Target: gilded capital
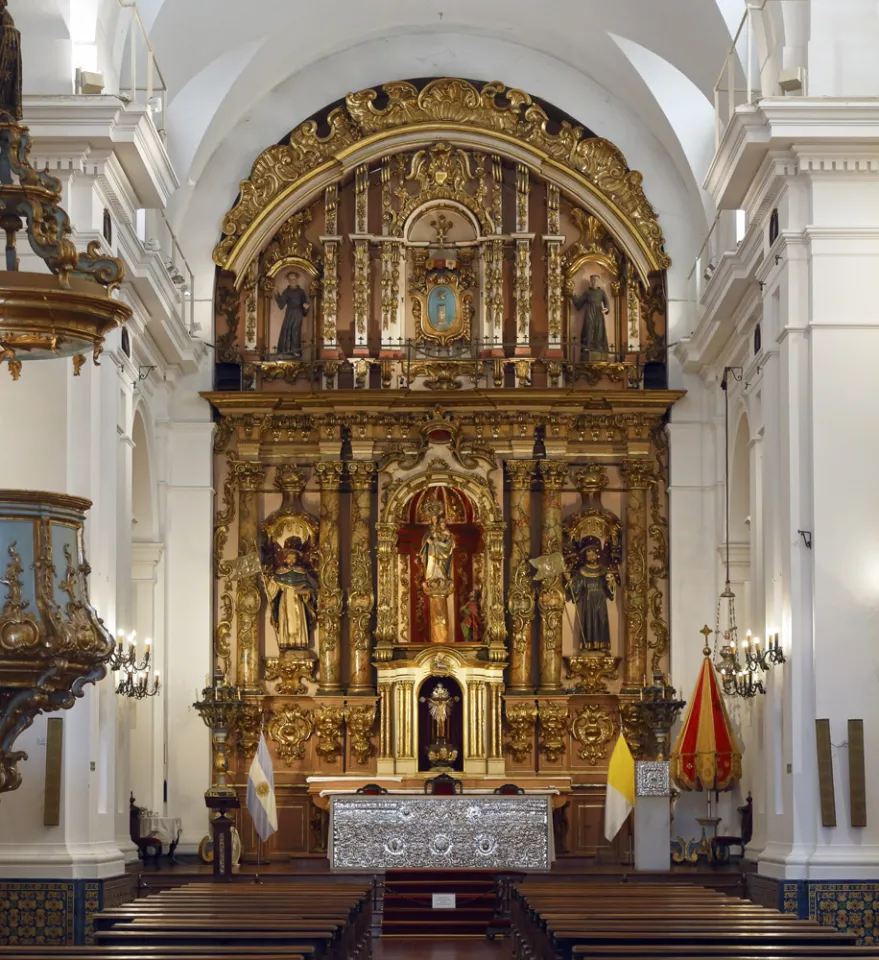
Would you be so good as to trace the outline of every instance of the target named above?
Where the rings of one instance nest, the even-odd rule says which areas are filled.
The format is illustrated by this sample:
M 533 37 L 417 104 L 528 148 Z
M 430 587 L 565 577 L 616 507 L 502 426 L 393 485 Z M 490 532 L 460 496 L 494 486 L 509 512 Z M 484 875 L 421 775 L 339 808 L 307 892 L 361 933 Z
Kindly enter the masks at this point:
M 352 488 L 356 490 L 370 489 L 372 480 L 376 473 L 376 465 L 374 461 L 367 461 L 351 461 L 346 464 L 346 470 Z
M 655 481 L 653 464 L 645 459 L 625 459 L 621 466 L 622 475 L 628 489 L 645 489 Z
M 575 472 L 573 478 L 575 485 L 584 499 L 590 496 L 601 493 L 608 485 L 608 477 L 604 466 L 599 463 L 589 463 L 582 469 Z
M 322 490 L 331 490 L 339 488 L 344 471 L 345 465 L 344 461 L 320 461 L 316 464 L 315 469 L 319 484 Z
M 541 479 L 542 477 L 546 489 L 561 490 L 565 483 L 568 472 L 568 465 L 565 461 L 549 460 L 541 460 L 539 463 Z
M 534 476 L 535 468 L 538 461 L 530 460 L 506 460 L 507 473 L 510 481 L 510 485 L 512 489 L 525 490 L 530 489 Z
M 307 479 L 305 473 L 292 464 L 280 464 L 276 469 L 274 480 L 274 485 L 277 490 L 283 493 L 297 494 L 301 494 L 306 485 Z
M 249 492 L 254 492 L 259 488 L 265 477 L 265 467 L 257 461 L 236 460 L 232 462 L 232 469 L 241 490 Z

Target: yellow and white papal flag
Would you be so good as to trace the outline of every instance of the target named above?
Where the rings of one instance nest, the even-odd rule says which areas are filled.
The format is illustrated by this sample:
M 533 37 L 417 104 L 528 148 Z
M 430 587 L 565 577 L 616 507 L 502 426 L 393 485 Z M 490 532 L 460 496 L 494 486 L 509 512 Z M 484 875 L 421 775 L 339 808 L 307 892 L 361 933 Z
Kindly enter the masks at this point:
M 272 760 L 263 734 L 261 733 L 259 744 L 250 768 L 247 789 L 247 807 L 252 817 L 256 831 L 264 843 L 278 828 L 278 823 L 274 785 Z
M 635 761 L 621 732 L 609 762 L 606 792 L 605 815 L 605 839 L 612 841 L 633 809 L 635 800 Z

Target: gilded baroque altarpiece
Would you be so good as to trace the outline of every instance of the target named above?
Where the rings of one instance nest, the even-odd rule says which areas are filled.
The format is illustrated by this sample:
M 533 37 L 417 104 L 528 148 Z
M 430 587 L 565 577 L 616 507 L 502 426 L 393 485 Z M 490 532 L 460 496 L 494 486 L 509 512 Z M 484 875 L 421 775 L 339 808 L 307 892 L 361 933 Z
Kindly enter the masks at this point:
M 261 155 L 224 222 L 217 260 L 217 390 L 207 396 L 216 411 L 214 567 L 217 600 L 214 658 L 246 698 L 245 720 L 238 728 L 234 765 L 241 791 L 263 722 L 274 757 L 280 828 L 267 849 L 272 857 L 323 853 L 326 818 L 313 776 L 338 778 L 353 788 L 371 782 L 414 787 L 443 769 L 481 790 L 505 783 L 558 788 L 557 845 L 562 853 L 592 854 L 600 846 L 606 766 L 627 705 L 654 676 L 668 674 L 667 411 L 678 396 L 665 389 L 665 255 L 655 214 L 619 150 L 519 91 L 439 79 L 421 87 L 404 82 L 348 96 L 343 104 L 308 121 Z M 245 850 L 255 845 L 248 819 L 241 818 Z

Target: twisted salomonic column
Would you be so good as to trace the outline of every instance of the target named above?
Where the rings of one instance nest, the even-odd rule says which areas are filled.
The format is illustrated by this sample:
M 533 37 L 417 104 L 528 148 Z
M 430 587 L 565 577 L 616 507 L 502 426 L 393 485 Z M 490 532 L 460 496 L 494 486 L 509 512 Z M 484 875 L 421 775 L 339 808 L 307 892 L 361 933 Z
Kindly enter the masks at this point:
M 622 474 L 626 489 L 626 538 L 625 557 L 626 567 L 625 604 L 626 630 L 624 655 L 625 659 L 623 689 L 639 688 L 645 683 L 647 671 L 647 599 L 649 583 L 647 564 L 647 540 L 648 506 L 647 490 L 653 481 L 653 469 L 650 462 L 638 459 L 626 459 L 622 465 Z
M 507 460 L 506 466 L 511 488 L 510 509 L 510 520 L 512 536 L 509 572 L 508 608 L 511 622 L 511 641 L 509 674 L 510 692 L 517 693 L 532 691 L 532 627 L 535 605 L 532 583 L 533 571 L 530 563 L 531 553 L 531 490 L 536 460 Z
M 565 601 L 561 572 L 553 572 L 540 582 L 539 603 L 541 626 L 540 693 L 547 693 L 561 690 L 562 644 L 562 621 Z M 543 523 L 541 551 L 543 556 L 562 554 L 562 529 L 561 494 L 567 474 L 568 467 L 564 461 L 541 460 L 540 473 L 543 480 Z
M 340 620 L 342 612 L 342 594 L 339 575 L 339 491 L 345 464 L 341 461 L 322 461 L 315 466 L 320 487 L 319 574 L 318 624 L 319 630 L 319 694 L 341 692 L 340 675 L 341 654 L 340 639 Z
M 375 463 L 370 461 L 352 461 L 346 465 L 352 492 L 351 513 L 351 571 L 348 597 L 349 623 L 349 693 L 373 693 L 371 681 L 370 642 L 370 622 L 375 600 L 372 577 L 372 566 L 370 545 L 371 491 L 376 469 Z
M 258 583 L 258 572 L 240 576 L 237 582 L 235 606 L 236 612 L 237 673 L 236 685 L 248 693 L 259 691 L 259 615 L 262 599 Z M 258 525 L 257 492 L 265 477 L 265 468 L 259 462 L 247 461 L 235 461 L 233 465 L 239 491 L 238 512 L 238 557 L 252 556 L 258 557 Z

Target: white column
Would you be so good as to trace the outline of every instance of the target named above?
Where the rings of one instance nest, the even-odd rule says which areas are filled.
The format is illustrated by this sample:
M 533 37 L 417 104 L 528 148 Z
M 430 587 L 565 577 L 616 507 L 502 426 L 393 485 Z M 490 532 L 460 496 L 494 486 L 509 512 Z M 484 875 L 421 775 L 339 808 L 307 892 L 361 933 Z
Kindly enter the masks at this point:
M 684 376 L 682 386 L 688 392 L 672 409 L 672 419 L 669 425 L 670 457 L 673 464 L 669 494 L 669 514 L 672 519 L 669 532 L 669 557 L 673 580 L 670 596 L 670 622 L 674 624 L 670 641 L 671 681 L 683 699 L 689 698 L 702 662 L 702 628 L 707 622 L 713 630 L 716 599 L 719 591 L 716 576 L 716 565 L 708 560 L 716 555 L 716 520 L 714 434 L 713 418 L 717 386 L 704 383 L 700 378 Z M 700 834 L 695 817 L 705 815 L 705 797 L 701 794 L 684 794 L 675 806 L 674 836 L 692 837 Z
M 167 774 L 168 801 L 166 814 L 183 819 L 180 852 L 193 851 L 207 832 L 207 813 L 204 803 L 204 791 L 211 785 L 209 732 L 191 705 L 212 669 L 211 611 L 213 600 L 211 551 L 213 514 L 212 451 L 213 424 L 208 421 L 172 421 L 165 425 L 168 476 L 165 497 L 165 596 L 166 678 L 164 682 L 165 720 L 169 734 Z
M 26 363 L 20 382 L 0 377 L 0 431 L 17 455 L 4 458 L 2 471 L 4 485 L 14 488 L 53 491 L 88 497 L 94 503 L 86 522 L 86 553 L 92 568 L 90 590 L 92 603 L 111 631 L 117 623 L 121 595 L 128 587 L 128 580 L 120 582 L 117 563 L 119 525 L 129 521 L 120 514 L 119 489 L 120 445 L 118 425 L 127 408 L 127 381 L 106 354 L 101 368 L 84 365 L 80 377 L 74 377 L 69 362 Z M 63 720 L 62 783 L 60 824 L 48 827 L 43 825 L 46 717 L 38 717 L 33 727 L 19 739 L 18 748 L 28 751 L 29 759 L 21 765 L 24 781 L 19 790 L 4 795 L 0 807 L 0 876 L 23 878 L 98 878 L 122 874 L 125 862 L 116 842 L 117 782 L 116 696 L 110 678 L 86 688 L 84 696 L 71 710 L 53 714 Z
M 131 787 L 138 805 L 164 814 L 164 755 L 168 740 L 165 725 L 166 691 L 160 687 L 159 695 L 136 702 L 131 733 Z M 132 546 L 132 567 L 133 621 L 139 637 L 152 639 L 152 663 L 159 672 L 162 686 L 166 683 L 167 673 L 165 666 L 167 655 L 164 633 L 164 567 L 162 562 L 165 545 L 155 542 L 134 542 Z

